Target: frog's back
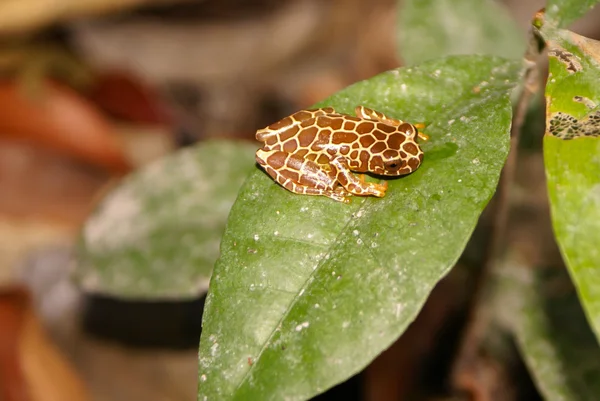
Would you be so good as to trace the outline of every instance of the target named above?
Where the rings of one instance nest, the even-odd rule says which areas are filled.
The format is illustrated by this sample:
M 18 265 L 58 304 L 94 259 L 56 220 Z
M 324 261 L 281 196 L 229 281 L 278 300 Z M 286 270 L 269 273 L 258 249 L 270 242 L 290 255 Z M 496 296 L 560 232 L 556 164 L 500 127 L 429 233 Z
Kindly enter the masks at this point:
M 367 120 L 356 117 L 343 115 L 325 115 L 309 119 L 278 134 L 276 141 L 268 141 L 267 145 L 269 149 L 282 151 L 323 164 L 327 163 L 336 156 L 342 156 L 351 161 L 352 167 L 357 167 L 365 162 L 368 156 L 381 152 L 389 147 L 392 134 L 400 133 L 400 136 L 392 135 L 401 139 L 405 138 L 404 133 L 397 127 L 380 122 Z M 401 146 L 400 141 L 393 141 L 395 146 Z
M 268 146 L 274 145 L 279 141 L 284 133 L 286 137 L 297 134 L 300 129 L 300 126 L 304 121 L 311 120 L 319 116 L 328 115 L 338 115 L 333 108 L 329 107 L 311 110 L 302 110 L 262 129 L 257 130 L 255 138 L 259 141 L 263 142 Z

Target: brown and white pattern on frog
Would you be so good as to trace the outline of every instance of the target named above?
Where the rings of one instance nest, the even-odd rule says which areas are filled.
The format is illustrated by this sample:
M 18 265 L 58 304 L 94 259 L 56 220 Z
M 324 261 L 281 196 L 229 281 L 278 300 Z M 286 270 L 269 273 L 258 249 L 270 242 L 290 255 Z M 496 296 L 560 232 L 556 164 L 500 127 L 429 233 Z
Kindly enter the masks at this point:
M 393 176 L 409 174 L 419 167 L 423 159 L 423 154 L 416 140 L 417 136 L 426 138 L 414 125 L 389 117 L 384 114 L 359 105 L 355 110 L 356 117 L 338 113 L 332 108 L 301 111 L 263 129 L 257 131 L 256 138 L 265 145 L 257 151 L 256 157 L 257 161 L 271 177 L 287 189 L 296 193 L 314 195 L 323 195 L 342 202 L 348 202 L 348 195 L 370 195 L 381 197 L 385 195 L 388 183 L 378 184 L 364 182 L 364 176 L 357 177 L 353 172 Z

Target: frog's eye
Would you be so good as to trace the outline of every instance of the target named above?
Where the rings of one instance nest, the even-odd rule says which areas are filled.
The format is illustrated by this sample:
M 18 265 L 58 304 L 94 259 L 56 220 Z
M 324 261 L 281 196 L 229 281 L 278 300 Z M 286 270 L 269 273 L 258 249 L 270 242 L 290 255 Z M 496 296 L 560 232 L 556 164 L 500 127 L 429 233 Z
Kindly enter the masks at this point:
M 399 169 L 401 166 L 401 165 L 400 161 L 396 160 L 393 160 L 386 163 L 385 164 L 386 169 L 392 171 Z

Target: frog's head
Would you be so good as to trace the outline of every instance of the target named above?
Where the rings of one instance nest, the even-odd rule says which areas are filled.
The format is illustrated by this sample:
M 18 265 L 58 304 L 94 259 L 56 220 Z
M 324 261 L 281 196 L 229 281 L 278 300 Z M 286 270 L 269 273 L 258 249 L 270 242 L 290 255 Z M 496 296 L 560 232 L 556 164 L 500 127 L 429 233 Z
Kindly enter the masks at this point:
M 398 176 L 408 174 L 416 170 L 423 159 L 423 153 L 419 145 L 416 140 L 418 136 L 418 130 L 414 125 L 407 123 L 402 123 L 395 132 L 388 135 L 385 149 L 373 155 L 371 162 L 372 164 L 370 171 L 376 174 L 391 176 Z

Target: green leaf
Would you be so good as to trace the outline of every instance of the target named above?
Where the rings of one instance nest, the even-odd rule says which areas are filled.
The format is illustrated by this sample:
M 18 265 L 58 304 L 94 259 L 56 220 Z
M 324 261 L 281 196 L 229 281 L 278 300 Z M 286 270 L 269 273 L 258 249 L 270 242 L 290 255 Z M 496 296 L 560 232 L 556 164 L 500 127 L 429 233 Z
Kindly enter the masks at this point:
M 557 268 L 539 269 L 535 270 L 513 267 L 510 279 L 506 281 L 507 298 L 505 305 L 515 306 L 515 300 L 519 303 L 520 308 L 513 313 L 514 332 L 518 346 L 538 388 L 547 401 L 572 401 L 597 399 L 600 392 L 600 348 L 587 323 L 575 292 L 566 271 Z
M 160 299 L 196 297 L 207 288 L 213 266 L 219 254 L 219 244 L 231 206 L 243 181 L 254 166 L 254 145 L 221 141 L 210 141 L 178 152 L 156 162 L 125 178 L 122 183 L 105 197 L 83 228 L 78 249 L 78 264 L 75 278 L 86 291 L 111 295 L 116 297 Z
M 582 138 L 571 140 L 564 140 L 547 135 L 544 139 L 544 154 L 553 226 L 560 250 L 572 276 L 593 329 L 600 339 L 600 169 L 600 138 Z
M 557 28 L 566 27 L 583 16 L 598 3 L 598 0 L 548 0 L 546 7 L 546 22 L 549 26 Z
M 544 158 L 554 231 L 562 254 L 572 276 L 584 307 L 593 329 L 600 338 L 600 254 L 597 247 L 600 242 L 600 107 L 600 92 L 599 43 L 565 30 L 549 30 L 544 33 L 548 48 L 550 73 L 546 90 L 547 107 L 546 114 L 546 136 L 544 140 Z
M 260 170 L 255 171 L 244 184 L 230 215 L 206 303 L 199 359 L 199 400 L 227 399 L 294 400 L 305 399 L 323 391 L 359 371 L 400 336 L 417 314 L 436 282 L 449 271 L 463 250 L 480 214 L 492 195 L 508 151 L 511 116 L 510 94 L 519 76 L 521 64 L 490 56 L 466 56 L 435 60 L 417 67 L 393 70 L 349 87 L 319 104 L 333 106 L 340 112 L 351 113 L 354 107 L 361 104 L 407 121 L 426 121 L 431 141 L 424 145 L 425 159 L 421 167 L 411 175 L 389 181 L 388 193 L 382 199 L 355 197 L 349 206 L 326 198 L 292 194 L 281 187 Z
M 502 6 L 490 0 L 406 0 L 399 4 L 399 25 L 397 29 L 399 52 L 406 64 L 411 65 L 442 56 L 463 54 L 486 54 L 518 59 L 522 57 L 525 50 L 525 35 L 517 26 L 513 19 Z

